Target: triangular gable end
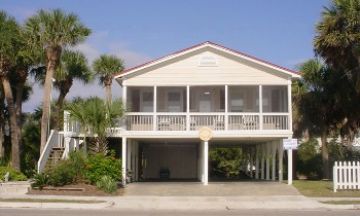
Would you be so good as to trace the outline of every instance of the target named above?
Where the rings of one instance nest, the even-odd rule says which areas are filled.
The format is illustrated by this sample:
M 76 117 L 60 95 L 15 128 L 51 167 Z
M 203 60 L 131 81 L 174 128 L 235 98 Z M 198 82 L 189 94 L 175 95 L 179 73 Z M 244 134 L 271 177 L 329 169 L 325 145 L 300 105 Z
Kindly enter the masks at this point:
M 239 58 L 243 59 L 258 65 L 264 67 L 271 69 L 283 74 L 289 75 L 293 78 L 298 78 L 301 76 L 298 72 L 276 65 L 249 55 L 229 48 L 210 42 L 206 42 L 181 50 L 171 54 L 152 61 L 146 63 L 129 69 L 127 69 L 118 74 L 114 76 L 115 79 L 119 78 L 123 78 L 131 75 L 135 75 L 134 73 L 143 71 L 143 70 L 171 61 L 175 59 L 192 53 L 204 48 L 212 48 L 219 52 Z

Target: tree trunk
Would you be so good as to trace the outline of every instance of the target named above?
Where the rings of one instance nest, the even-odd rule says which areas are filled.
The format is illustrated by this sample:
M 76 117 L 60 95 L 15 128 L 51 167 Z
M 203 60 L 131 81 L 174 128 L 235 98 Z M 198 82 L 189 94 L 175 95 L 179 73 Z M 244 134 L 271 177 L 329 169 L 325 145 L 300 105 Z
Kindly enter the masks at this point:
M 5 154 L 4 143 L 4 126 L 5 120 L 4 111 L 5 107 L 4 103 L 4 99 L 1 86 L 0 87 L 0 158 L 4 158 Z
M 15 110 L 17 123 L 17 127 L 16 129 L 19 136 L 19 149 L 21 153 L 22 151 L 22 141 L 21 137 L 22 133 L 21 134 L 22 128 L 22 112 L 23 94 L 24 88 L 26 80 L 26 78 L 24 79 L 20 79 L 16 86 L 16 91 Z
M 67 95 L 73 83 L 73 79 L 71 78 L 67 78 L 66 80 L 62 81 L 61 82 L 59 86 L 60 86 L 59 95 L 56 103 L 57 107 L 56 114 L 56 126 L 57 130 L 62 130 L 63 128 L 63 107 L 66 95 Z
M 329 159 L 329 155 L 327 143 L 327 133 L 325 132 L 323 132 L 321 136 L 321 144 L 322 156 L 323 174 L 323 179 L 330 179 L 330 174 Z
M 45 78 L 44 88 L 43 101 L 42 111 L 41 126 L 41 137 L 40 154 L 42 153 L 46 143 L 48 134 L 51 131 L 47 130 L 50 128 L 49 122 L 50 118 L 51 99 L 52 85 L 52 81 L 55 70 L 58 64 L 59 59 L 61 54 L 61 47 L 50 47 L 46 49 L 47 63 L 47 70 Z
M 14 105 L 14 100 L 9 81 L 5 76 L 2 80 L 4 91 L 5 96 L 9 113 L 10 118 L 10 122 L 11 142 L 11 164 L 16 170 L 20 170 L 20 157 L 19 138 L 18 131 L 15 108 Z
M 104 83 L 105 87 L 106 95 L 106 101 L 109 103 L 111 103 L 112 99 L 111 84 L 112 86 L 112 77 L 110 78 L 105 79 Z

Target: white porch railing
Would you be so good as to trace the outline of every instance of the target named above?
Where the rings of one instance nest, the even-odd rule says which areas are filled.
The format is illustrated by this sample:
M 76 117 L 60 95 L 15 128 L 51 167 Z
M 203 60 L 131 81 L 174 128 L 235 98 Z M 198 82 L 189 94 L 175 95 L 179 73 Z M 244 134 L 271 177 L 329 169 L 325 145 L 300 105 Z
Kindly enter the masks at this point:
M 194 131 L 205 126 L 217 131 L 223 131 L 228 130 L 232 131 L 237 130 L 255 131 L 260 130 L 290 130 L 289 113 L 235 113 L 231 112 L 227 113 L 219 112 L 206 113 L 196 112 L 189 113 L 183 112 L 160 112 L 156 113 L 150 112 L 130 112 L 132 113 L 127 113 L 111 131 L 115 132 L 123 130 L 132 131 Z M 69 117 L 66 117 L 64 123 L 64 132 L 71 132 L 80 133 L 80 127 L 77 122 L 71 121 Z
M 289 129 L 289 118 L 287 113 L 281 113 L 277 114 L 274 113 L 270 114 L 263 114 L 263 129 L 266 130 L 285 130 Z
M 260 119 L 258 114 L 238 114 L 236 115 L 232 114 L 228 116 L 228 130 L 259 130 L 260 128 Z
M 345 162 L 340 162 L 336 161 L 334 165 L 333 170 L 333 188 L 335 193 L 338 190 L 344 190 L 348 189 L 355 190 L 353 189 L 360 190 L 360 163 L 359 161 Z
M 51 152 L 51 150 L 55 147 L 60 147 L 64 148 L 65 147 L 64 140 L 64 134 L 54 130 L 51 130 L 51 132 L 48 139 L 46 144 L 42 152 L 38 161 L 37 168 L 38 172 L 42 172 L 44 169 Z

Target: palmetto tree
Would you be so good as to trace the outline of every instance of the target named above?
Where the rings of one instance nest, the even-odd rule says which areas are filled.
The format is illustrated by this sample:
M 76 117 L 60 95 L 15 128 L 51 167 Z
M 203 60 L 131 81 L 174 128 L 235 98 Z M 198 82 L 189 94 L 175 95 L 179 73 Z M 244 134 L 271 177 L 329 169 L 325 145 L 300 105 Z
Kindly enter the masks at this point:
M 109 133 L 108 129 L 115 125 L 117 119 L 123 116 L 124 110 L 122 104 L 119 100 L 116 100 L 111 103 L 109 103 L 96 97 L 93 97 L 85 100 L 78 100 L 68 105 L 66 109 L 70 112 L 71 119 L 78 121 L 80 125 L 82 132 L 85 136 L 90 133 L 94 135 L 94 139 L 93 145 L 90 146 L 90 150 L 95 153 L 107 153 L 107 141 L 106 139 Z
M 20 159 L 19 152 L 20 148 L 19 143 L 19 132 L 17 129 L 17 124 L 13 93 L 12 92 L 10 82 L 9 80 L 10 70 L 13 65 L 14 67 L 17 50 L 19 49 L 18 44 L 20 36 L 20 27 L 13 18 L 8 16 L 4 11 L 0 11 L 0 70 L 0 80 L 3 86 L 3 90 L 7 105 L 10 117 L 11 143 L 12 144 L 11 153 L 11 164 L 15 169 L 20 170 Z
M 52 79 L 60 60 L 61 53 L 64 48 L 78 44 L 80 42 L 84 41 L 91 31 L 81 23 L 76 15 L 72 13 L 68 14 L 58 9 L 50 11 L 41 10 L 35 15 L 31 17 L 26 21 L 25 28 L 25 32 L 29 37 L 28 43 L 37 47 L 40 46 L 45 51 L 46 61 L 46 72 L 44 88 L 43 103 L 43 110 L 41 122 L 41 146 L 40 151 L 42 151 L 45 145 L 47 137 L 47 128 L 50 115 L 50 100 L 52 88 Z
M 308 131 L 313 136 L 320 136 L 321 140 L 321 145 L 323 168 L 323 177 L 329 179 L 330 175 L 329 155 L 327 139 L 330 135 L 334 135 L 338 130 L 338 123 L 342 121 L 344 117 L 344 110 L 340 103 L 339 105 L 338 99 L 342 94 L 342 90 L 346 82 L 341 74 L 324 64 L 318 59 L 311 59 L 301 65 L 299 69 L 302 73 L 302 79 L 297 81 L 297 84 L 293 88 L 295 103 L 294 121 L 299 125 L 297 130 Z
M 73 80 L 78 80 L 84 83 L 84 84 L 88 83 L 93 80 L 93 75 L 88 66 L 87 60 L 84 54 L 78 51 L 65 50 L 61 56 L 61 60 L 59 66 L 56 71 L 55 76 L 55 81 L 54 85 L 59 91 L 59 96 L 56 103 L 58 111 L 57 118 L 57 129 L 61 129 L 62 125 L 62 121 L 60 119 L 62 118 L 63 106 L 65 98 L 73 84 Z
M 351 139 L 358 133 L 360 125 L 360 112 L 359 108 L 360 104 L 360 24 L 360 0 L 332 0 L 331 5 L 324 10 L 323 12 L 321 21 L 318 23 L 316 36 L 314 42 L 316 53 L 324 59 L 327 64 L 335 70 L 341 72 L 343 76 L 348 79 L 343 81 L 346 84 L 341 86 L 342 94 L 338 97 L 339 103 L 344 109 L 344 118 L 341 124 L 341 134 Z
M 351 81 L 359 95 L 360 93 L 360 0 L 332 0 L 330 7 L 326 7 L 323 12 L 321 21 L 317 24 L 317 33 L 314 42 L 316 53 L 323 57 L 327 64 L 338 70 L 341 70 Z
M 123 62 L 121 59 L 113 55 L 101 55 L 100 57 L 93 62 L 93 69 L 95 72 L 100 78 L 100 84 L 104 86 L 105 88 L 106 94 L 106 98 L 108 102 L 111 102 L 112 95 L 111 92 L 111 88 L 113 77 L 114 74 L 119 72 L 123 70 L 124 69 Z

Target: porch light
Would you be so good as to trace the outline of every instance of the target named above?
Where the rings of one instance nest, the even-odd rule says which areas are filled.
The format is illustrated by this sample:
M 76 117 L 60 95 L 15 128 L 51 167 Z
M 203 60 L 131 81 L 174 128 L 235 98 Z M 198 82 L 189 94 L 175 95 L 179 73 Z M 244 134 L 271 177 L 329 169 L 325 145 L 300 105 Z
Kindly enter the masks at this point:
M 208 91 L 204 92 L 204 95 L 210 95 L 210 93 L 211 92 Z

